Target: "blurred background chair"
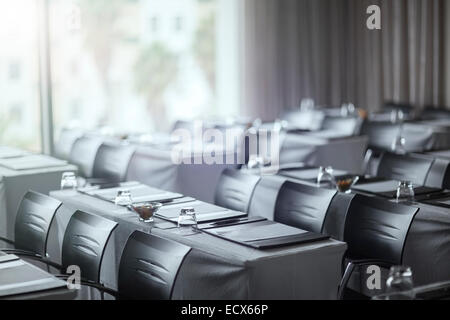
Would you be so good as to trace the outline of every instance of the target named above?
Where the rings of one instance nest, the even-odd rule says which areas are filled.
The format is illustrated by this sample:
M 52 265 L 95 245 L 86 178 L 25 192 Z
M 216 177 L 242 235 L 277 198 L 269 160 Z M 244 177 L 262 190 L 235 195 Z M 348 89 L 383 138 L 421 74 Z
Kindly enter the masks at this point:
M 98 149 L 93 168 L 93 179 L 88 179 L 89 184 L 114 183 L 123 182 L 125 181 L 129 165 L 135 151 L 135 147 L 129 144 L 117 143 L 103 143 Z
M 406 180 L 411 182 L 416 185 L 423 186 L 426 182 L 428 174 L 433 164 L 433 159 L 424 156 L 414 155 L 399 155 L 391 153 L 384 153 L 381 158 L 377 171 L 377 176 L 389 179 L 402 181 Z
M 105 140 L 105 138 L 100 136 L 88 135 L 77 139 L 73 145 L 69 158 L 70 162 L 78 167 L 78 172 L 82 177 L 87 178 L 91 178 L 93 174 L 94 163 L 99 149 L 102 144 Z
M 81 138 L 84 134 L 82 130 L 76 129 L 70 129 L 64 128 L 60 133 L 58 141 L 55 144 L 55 156 L 61 159 L 65 160 L 69 160 L 72 148 L 77 139 Z
M 244 173 L 238 170 L 233 170 L 227 169 L 223 171 L 216 188 L 215 204 L 235 211 L 248 212 L 251 198 L 256 186 L 260 180 L 259 176 Z

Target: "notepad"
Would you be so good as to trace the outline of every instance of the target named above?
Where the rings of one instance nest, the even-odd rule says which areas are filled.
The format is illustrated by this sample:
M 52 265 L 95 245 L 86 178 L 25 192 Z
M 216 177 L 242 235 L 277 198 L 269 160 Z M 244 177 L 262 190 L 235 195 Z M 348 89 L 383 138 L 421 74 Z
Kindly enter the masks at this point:
M 290 245 L 297 244 L 301 244 L 328 239 L 328 235 L 319 234 L 292 227 L 275 222 L 266 220 L 253 223 L 235 225 L 208 229 L 202 231 L 204 232 L 232 242 L 259 249 L 266 249 Z
M 16 170 L 26 170 L 42 168 L 49 168 L 54 167 L 63 166 L 67 165 L 67 161 L 63 160 L 56 159 L 48 156 L 42 155 L 28 155 L 22 157 L 14 158 L 0 159 L 0 165 L 9 169 Z
M 0 297 L 12 296 L 13 295 L 24 294 L 46 290 L 66 287 L 66 283 L 54 277 L 42 270 L 27 263 L 22 260 L 15 260 L 0 264 Z
M 129 183 L 125 184 L 122 184 L 118 187 L 104 189 L 98 188 L 86 188 L 78 191 L 89 195 L 100 198 L 100 199 L 111 202 L 114 202 L 117 195 L 118 191 L 126 189 L 130 191 L 133 203 L 154 202 L 164 202 L 183 197 L 183 195 L 178 193 L 171 192 L 165 191 L 142 184 L 136 183 Z
M 177 222 L 181 209 L 187 207 L 191 207 L 195 209 L 197 221 L 198 223 L 202 223 L 219 220 L 245 216 L 246 213 L 231 210 L 207 203 L 197 200 L 189 202 L 163 206 L 156 215 L 157 217 L 174 222 Z
M 312 168 L 304 169 L 300 168 L 298 169 L 293 169 L 281 170 L 279 174 L 283 176 L 300 180 L 309 181 L 317 181 L 318 174 L 319 172 L 319 168 Z M 349 174 L 348 173 L 344 171 L 340 170 L 333 170 L 333 174 L 336 178 L 337 177 Z
M 370 183 L 358 184 L 351 188 L 356 191 L 359 191 L 374 194 L 389 198 L 393 198 L 396 197 L 396 192 L 399 185 L 399 181 L 393 180 L 384 180 L 386 181 L 381 181 Z M 415 186 L 414 191 L 415 195 L 421 195 L 438 192 L 442 189 L 431 188 L 422 186 Z

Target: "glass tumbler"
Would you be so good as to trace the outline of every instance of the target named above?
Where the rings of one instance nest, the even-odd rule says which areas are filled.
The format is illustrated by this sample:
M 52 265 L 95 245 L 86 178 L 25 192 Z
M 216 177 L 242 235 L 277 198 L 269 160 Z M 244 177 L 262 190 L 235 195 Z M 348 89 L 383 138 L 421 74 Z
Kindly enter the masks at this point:
M 197 226 L 197 221 L 195 209 L 191 207 L 186 207 L 188 208 L 182 208 L 179 215 L 178 222 L 178 227 L 188 227 Z
M 412 272 L 410 267 L 406 266 L 393 266 L 390 270 L 389 276 L 386 282 L 386 298 L 389 300 L 411 300 L 415 298 L 415 294 L 414 289 Z
M 331 167 L 320 167 L 319 170 L 317 178 L 317 184 L 320 186 L 322 183 L 327 182 L 331 184 L 332 183 L 334 178 L 333 175 L 333 168 Z
M 77 188 L 78 187 L 77 178 L 74 172 L 65 172 L 62 174 L 61 185 L 61 190 L 72 190 Z
M 129 206 L 133 204 L 133 203 L 130 190 L 119 190 L 115 199 L 115 204 L 121 206 Z
M 397 202 L 402 201 L 400 200 L 414 201 L 415 196 L 414 187 L 411 181 L 400 181 L 397 189 L 396 198 Z

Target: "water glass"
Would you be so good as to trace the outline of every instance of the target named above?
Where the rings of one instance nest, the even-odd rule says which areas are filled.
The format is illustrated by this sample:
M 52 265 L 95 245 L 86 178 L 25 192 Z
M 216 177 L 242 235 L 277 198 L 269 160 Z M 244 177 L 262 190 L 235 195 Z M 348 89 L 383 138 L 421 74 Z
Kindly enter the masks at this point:
M 257 156 L 251 156 L 248 162 L 247 167 L 249 169 L 256 169 L 264 167 L 264 162 L 265 162 L 263 157 Z
M 347 117 L 349 115 L 349 111 L 348 104 L 344 104 L 341 106 L 340 115 L 341 113 L 341 117 Z
M 389 276 L 386 282 L 386 299 L 391 300 L 411 300 L 415 298 L 415 294 L 414 289 L 412 272 L 410 267 L 406 266 L 393 266 L 390 270 Z
M 130 190 L 129 190 L 123 189 L 125 190 L 119 190 L 115 199 L 115 204 L 121 206 L 129 206 L 133 204 L 133 203 Z
M 65 172 L 62 174 L 61 185 L 61 190 L 72 190 L 77 188 L 78 187 L 77 178 L 74 172 Z
M 403 199 L 410 201 L 414 201 L 415 194 L 414 189 L 412 182 L 408 181 L 400 181 L 397 189 L 396 198 L 397 202 L 398 202 Z
M 398 154 L 407 154 L 405 146 L 406 144 L 406 138 L 402 135 L 401 131 L 396 137 L 393 142 L 391 147 L 392 151 Z
M 333 168 L 331 167 L 321 167 L 320 166 L 319 171 L 317 178 L 317 184 L 320 186 L 322 183 L 327 182 L 332 183 L 334 179 L 333 174 Z
M 191 207 L 186 207 L 188 208 L 182 208 L 179 215 L 178 222 L 178 227 L 188 227 L 197 226 L 197 221 L 195 209 Z

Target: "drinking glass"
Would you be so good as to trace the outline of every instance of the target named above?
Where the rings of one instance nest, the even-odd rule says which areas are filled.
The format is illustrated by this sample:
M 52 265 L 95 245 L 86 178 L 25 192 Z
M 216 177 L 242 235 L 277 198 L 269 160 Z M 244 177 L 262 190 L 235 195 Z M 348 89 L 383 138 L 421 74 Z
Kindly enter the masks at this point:
M 406 144 L 406 139 L 403 135 L 403 129 L 400 129 L 400 131 L 394 140 L 391 147 L 392 151 L 398 154 L 407 154 L 405 146 Z
M 414 289 L 412 272 L 410 267 L 406 266 L 393 266 L 390 270 L 389 276 L 386 282 L 386 299 L 391 300 L 411 300 L 415 298 L 415 294 Z
M 347 117 L 349 115 L 349 111 L 348 104 L 343 104 L 341 107 L 340 113 L 342 117 Z
M 332 183 L 333 181 L 333 168 L 331 167 L 321 167 L 320 166 L 319 171 L 317 178 L 317 183 L 320 187 L 321 183 L 327 182 Z
M 186 207 L 188 208 L 182 208 L 179 215 L 178 222 L 178 227 L 188 227 L 197 226 L 197 221 L 195 209 L 191 207 Z
M 403 123 L 405 116 L 403 111 L 401 110 L 392 110 L 391 115 L 391 122 L 394 123 Z
M 247 167 L 249 169 L 256 169 L 264 167 L 264 158 L 260 156 L 251 156 L 248 162 Z
M 130 190 L 125 189 L 123 190 L 119 190 L 115 199 L 115 204 L 121 206 L 129 206 L 133 204 L 133 203 Z
M 397 189 L 396 198 L 397 202 L 403 199 L 410 201 L 414 201 L 415 194 L 414 189 L 412 182 L 408 181 L 400 181 Z
M 77 188 L 78 187 L 77 178 L 73 172 L 65 172 L 62 174 L 61 185 L 61 190 L 72 190 Z

